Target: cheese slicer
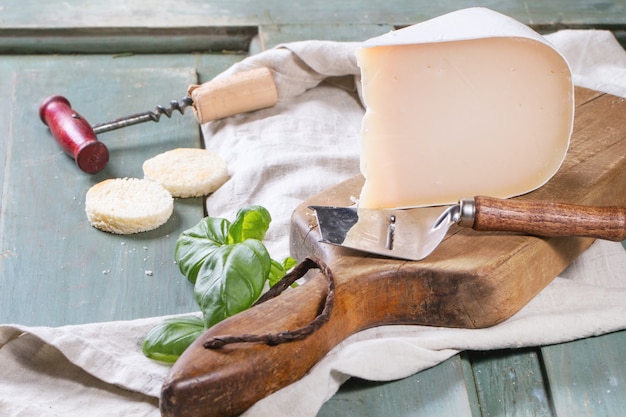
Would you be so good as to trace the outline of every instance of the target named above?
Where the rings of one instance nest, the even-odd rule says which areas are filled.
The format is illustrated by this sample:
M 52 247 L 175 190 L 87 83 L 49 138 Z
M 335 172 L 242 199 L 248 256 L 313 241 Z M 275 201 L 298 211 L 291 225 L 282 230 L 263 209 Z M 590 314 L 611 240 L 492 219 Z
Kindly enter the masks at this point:
M 322 242 L 394 258 L 410 260 L 421 260 L 431 254 L 442 241 L 453 224 L 482 231 L 514 232 L 547 237 L 562 236 L 577 236 L 619 241 L 626 239 L 626 207 L 598 207 L 549 202 L 525 201 L 478 196 L 473 198 L 463 198 L 456 205 L 399 209 L 362 209 L 355 207 L 337 207 L 311 206 L 316 215 Z

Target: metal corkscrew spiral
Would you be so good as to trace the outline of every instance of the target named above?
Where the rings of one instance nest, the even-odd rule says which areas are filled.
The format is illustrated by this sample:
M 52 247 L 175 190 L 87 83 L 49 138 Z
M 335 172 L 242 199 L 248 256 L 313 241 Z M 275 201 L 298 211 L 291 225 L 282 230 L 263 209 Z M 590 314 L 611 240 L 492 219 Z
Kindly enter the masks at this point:
M 193 104 L 193 100 L 189 97 L 185 97 L 178 101 L 174 100 L 170 101 L 169 107 L 165 107 L 160 105 L 156 107 L 155 111 L 149 111 L 124 117 L 105 123 L 97 124 L 93 126 L 94 133 L 97 134 L 149 121 L 158 122 L 163 114 L 169 118 L 171 118 L 172 112 L 177 111 L 184 115 L 185 109 Z

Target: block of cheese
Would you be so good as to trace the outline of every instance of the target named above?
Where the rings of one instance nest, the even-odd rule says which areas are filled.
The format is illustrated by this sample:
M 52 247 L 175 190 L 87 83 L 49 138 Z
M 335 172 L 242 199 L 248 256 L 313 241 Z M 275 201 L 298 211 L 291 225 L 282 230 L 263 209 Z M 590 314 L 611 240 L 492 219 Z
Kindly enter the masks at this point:
M 366 180 L 358 204 L 364 208 L 391 208 L 454 203 L 463 197 L 482 195 L 506 198 L 526 193 L 543 185 L 558 171 L 568 149 L 574 118 L 573 84 L 570 70 L 565 58 L 541 36 L 516 20 L 485 8 L 472 8 L 458 11 L 366 41 L 357 49 L 357 60 L 361 70 L 363 99 L 367 109 L 362 124 L 361 170 Z

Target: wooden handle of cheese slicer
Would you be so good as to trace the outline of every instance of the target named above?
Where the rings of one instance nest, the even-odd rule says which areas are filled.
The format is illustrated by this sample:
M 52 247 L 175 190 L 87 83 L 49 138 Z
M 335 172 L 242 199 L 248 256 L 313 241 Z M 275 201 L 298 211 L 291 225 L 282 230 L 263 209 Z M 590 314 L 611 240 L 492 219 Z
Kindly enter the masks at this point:
M 107 165 L 109 158 L 109 152 L 105 145 L 97 140 L 96 134 L 90 124 L 77 112 L 71 108 L 71 103 L 63 96 L 52 96 L 43 100 L 39 108 L 40 119 L 48 126 L 52 134 L 65 152 L 73 158 L 82 171 L 93 174 L 99 172 Z
M 482 231 L 498 231 L 519 232 L 541 236 L 582 236 L 614 241 L 621 241 L 626 239 L 626 207 L 604 207 L 586 206 L 551 202 L 499 199 L 488 197 L 480 196 L 474 198 L 475 206 L 475 217 L 472 229 Z
M 200 85 L 193 85 L 188 88 L 188 95 L 192 98 L 197 122 L 202 123 L 227 117 L 241 113 L 274 106 L 278 100 L 277 88 L 269 68 L 262 67 L 253 70 L 237 73 L 231 76 L 217 78 Z

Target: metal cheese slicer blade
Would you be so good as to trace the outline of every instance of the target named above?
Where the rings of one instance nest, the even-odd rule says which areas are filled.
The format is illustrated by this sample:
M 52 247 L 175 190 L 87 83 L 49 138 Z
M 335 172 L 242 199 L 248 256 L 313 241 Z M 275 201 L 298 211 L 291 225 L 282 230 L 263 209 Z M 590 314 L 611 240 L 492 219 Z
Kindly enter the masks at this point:
M 392 210 L 360 209 L 353 207 L 334 207 L 312 206 L 317 218 L 322 242 L 341 246 L 390 257 L 409 260 L 419 260 L 425 258 L 435 249 L 444 238 L 458 211 L 458 206 L 443 206 L 414 209 Z

